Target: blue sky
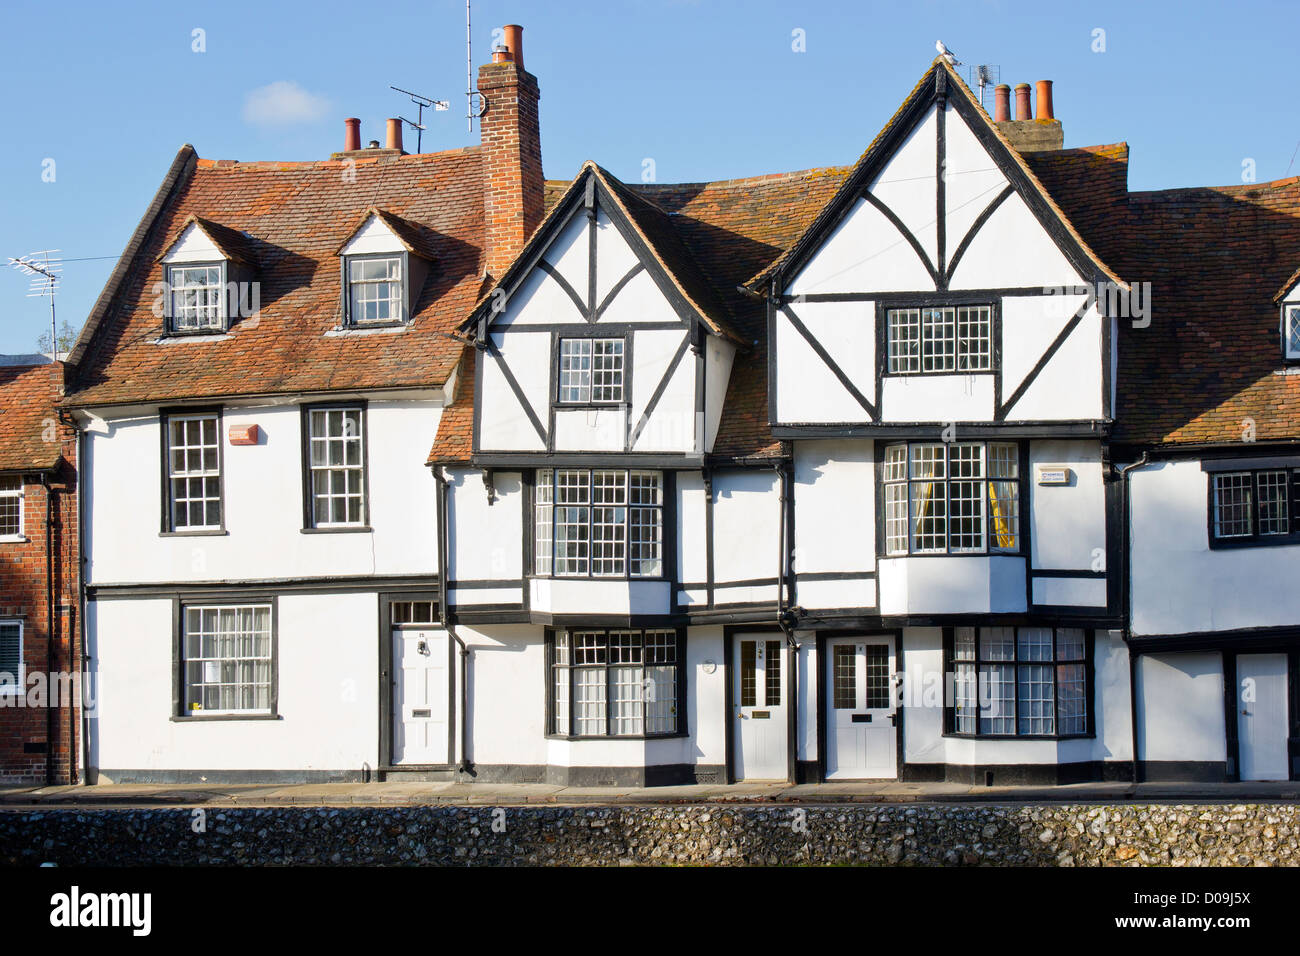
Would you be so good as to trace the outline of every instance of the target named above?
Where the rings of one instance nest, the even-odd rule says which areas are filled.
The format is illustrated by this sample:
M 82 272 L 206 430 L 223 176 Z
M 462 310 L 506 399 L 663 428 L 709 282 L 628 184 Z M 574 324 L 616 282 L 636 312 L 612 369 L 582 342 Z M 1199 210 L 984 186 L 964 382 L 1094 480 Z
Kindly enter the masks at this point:
M 997 63 L 1005 83 L 1054 79 L 1055 106 L 1069 147 L 1126 140 L 1131 146 L 1130 189 L 1238 183 L 1249 159 L 1260 182 L 1300 171 L 1300 112 L 1295 105 L 1295 51 L 1300 6 L 1292 2 L 1171 2 L 1031 3 L 1020 0 L 916 0 L 890 3 L 805 0 L 622 0 L 545 2 L 474 0 L 474 66 L 488 59 L 494 26 L 524 24 L 526 67 L 540 79 L 544 167 L 549 178 L 570 178 L 588 157 L 632 181 L 650 158 L 660 182 L 729 178 L 854 161 L 935 57 L 934 41 L 941 38 L 966 64 Z M 63 250 L 66 277 L 57 301 L 60 317 L 80 326 L 181 143 L 190 142 L 205 158 L 310 160 L 342 148 L 344 116 L 362 117 L 362 139 L 383 138 L 383 119 L 415 110 L 390 84 L 451 101 L 450 111 L 426 114 L 425 151 L 474 143 L 465 123 L 465 13 L 463 0 L 386 0 L 380 3 L 286 0 L 199 2 L 51 2 L 22 6 L 7 0 L 0 37 L 0 122 L 7 145 L 0 156 L 0 259 L 50 247 Z M 27 280 L 8 268 L 0 274 L 0 353 L 29 352 L 48 323 L 47 303 L 26 297 Z M 793 50 L 795 30 L 803 31 L 805 51 Z M 205 52 L 193 51 L 195 29 L 201 30 Z

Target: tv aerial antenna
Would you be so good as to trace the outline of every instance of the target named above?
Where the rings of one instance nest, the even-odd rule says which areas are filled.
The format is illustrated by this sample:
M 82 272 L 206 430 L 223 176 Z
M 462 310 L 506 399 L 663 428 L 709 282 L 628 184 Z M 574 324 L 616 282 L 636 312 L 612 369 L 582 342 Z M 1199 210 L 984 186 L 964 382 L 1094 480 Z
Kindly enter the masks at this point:
M 1000 66 L 988 64 L 970 66 L 969 71 L 969 86 L 976 89 L 980 105 L 987 110 L 985 103 L 985 89 L 1000 84 Z
M 49 297 L 50 303 L 51 337 L 51 351 L 55 360 L 58 361 L 57 328 L 55 316 L 55 294 L 61 280 L 63 268 L 60 250 L 55 249 L 36 252 L 20 257 L 8 257 L 7 263 L 31 278 L 27 297 Z
M 422 152 L 422 134 L 427 128 L 423 123 L 423 109 L 431 108 L 437 111 L 445 111 L 449 109 L 449 102 L 445 100 L 435 100 L 401 88 L 390 85 L 390 89 L 407 95 L 417 107 L 417 121 L 412 121 L 405 117 L 399 115 L 399 119 L 417 131 L 417 153 Z

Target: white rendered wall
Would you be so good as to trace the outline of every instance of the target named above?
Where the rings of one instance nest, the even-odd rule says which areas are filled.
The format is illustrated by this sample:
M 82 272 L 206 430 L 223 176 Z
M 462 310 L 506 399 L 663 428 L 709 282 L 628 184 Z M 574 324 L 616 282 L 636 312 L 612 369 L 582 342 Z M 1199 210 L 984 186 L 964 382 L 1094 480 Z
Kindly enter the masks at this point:
M 197 224 L 191 223 L 167 252 L 163 259 L 165 263 L 213 262 L 227 258 L 224 254 Z
M 1294 569 L 1300 566 L 1300 546 L 1277 546 L 1211 550 L 1207 541 L 1208 477 L 1197 460 L 1153 463 L 1130 472 L 1130 493 L 1132 601 L 1132 627 L 1134 634 L 1155 635 L 1293 625 L 1300 620 L 1300 587 L 1296 586 Z
M 973 555 L 883 558 L 877 563 L 881 615 L 898 615 L 952 613 L 1016 613 L 1026 610 L 1025 562 L 1023 557 L 1006 555 L 977 556 Z
M 777 578 L 779 571 L 780 491 L 779 480 L 774 468 L 715 472 L 713 484 L 714 495 L 713 538 L 715 583 L 761 578 Z
M 794 445 L 794 479 L 792 487 L 795 512 L 795 574 L 871 572 L 875 569 L 874 455 L 872 442 L 857 440 L 798 441 Z M 875 582 L 868 578 L 849 580 L 797 581 L 797 604 L 806 608 L 870 607 L 875 605 Z
M 339 255 L 343 256 L 402 252 L 405 248 L 401 241 L 381 219 L 372 215 L 348 242 Z
M 434 574 L 436 570 L 436 497 L 431 473 L 423 463 L 442 412 L 437 401 L 370 401 L 366 413 L 370 532 L 303 534 L 303 502 L 301 413 L 298 405 L 226 406 L 222 420 L 221 446 L 226 535 L 160 536 L 163 491 L 159 417 L 155 415 L 108 421 L 108 433 L 87 432 L 85 471 L 87 536 L 84 545 L 88 584 L 223 581 L 358 575 Z M 257 446 L 231 446 L 226 435 L 232 425 L 257 424 L 262 434 Z
M 1032 521 L 1031 546 L 1033 567 L 1037 569 L 1106 570 L 1106 540 L 1104 469 L 1101 460 L 1100 443 L 1092 441 L 1053 440 L 1036 440 L 1029 443 L 1030 472 L 1024 476 L 1024 488 L 1030 492 Z M 1063 485 L 1041 485 L 1036 482 L 1034 467 L 1063 465 L 1070 470 L 1070 483 Z M 1105 582 L 1101 580 L 1102 590 L 1101 606 L 1105 604 Z
M 519 583 L 523 578 L 523 514 L 524 490 L 519 473 L 494 473 L 495 501 L 489 505 L 483 471 L 448 470 L 449 581 L 502 581 L 502 588 L 451 589 L 448 601 L 454 605 L 521 603 L 523 595 Z
M 1144 654 L 1138 658 L 1136 695 L 1138 700 L 1139 759 L 1151 761 L 1225 761 L 1226 745 L 1222 661 L 1219 653 L 1182 653 L 1162 655 Z
M 378 767 L 378 597 L 375 593 L 282 595 L 278 598 L 277 627 L 278 720 L 171 720 L 173 692 L 173 627 L 171 602 L 167 599 L 98 600 L 89 603 L 88 630 L 97 677 L 98 709 L 92 724 L 92 762 L 112 778 L 112 770 L 263 770 L 360 771 L 363 762 Z

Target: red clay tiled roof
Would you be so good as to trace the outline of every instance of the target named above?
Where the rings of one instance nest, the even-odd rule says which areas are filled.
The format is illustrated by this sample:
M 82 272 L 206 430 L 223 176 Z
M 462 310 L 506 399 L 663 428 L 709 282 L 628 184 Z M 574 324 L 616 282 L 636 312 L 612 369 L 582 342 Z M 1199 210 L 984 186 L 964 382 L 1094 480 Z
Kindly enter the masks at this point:
M 471 460 L 472 448 L 476 362 L 476 348 L 467 345 L 463 350 L 454 398 L 443 410 L 434 443 L 428 456 L 427 464 L 462 464 Z
M 300 163 L 201 161 L 185 146 L 96 306 L 72 356 L 81 361 L 66 403 L 73 405 L 160 401 L 241 395 L 441 386 L 460 359 L 462 344 L 450 334 L 480 295 L 483 200 L 481 149 L 473 147 L 439 153 Z M 159 342 L 163 320 L 152 312 L 153 285 L 163 279 L 162 265 L 154 261 L 192 215 L 247 238 L 261 290 L 259 316 L 235 320 L 227 337 L 178 337 Z M 401 236 L 437 260 L 415 304 L 411 326 L 396 332 L 378 331 L 328 335 L 341 321 L 340 273 L 337 250 L 373 206 L 402 224 Z
M 602 170 L 604 176 L 618 184 L 619 192 L 650 201 L 675 232 L 716 297 L 726 307 L 730 328 L 744 341 L 733 366 L 713 455 L 730 459 L 768 458 L 782 454 L 782 444 L 771 436 L 767 415 L 766 340 L 766 313 L 763 303 L 738 291 L 737 286 L 779 256 L 802 233 L 841 183 L 849 167 L 835 167 L 717 182 L 678 184 L 623 184 Z M 455 403 L 445 410 L 430 460 L 461 463 L 470 459 L 472 435 L 472 389 L 460 392 Z M 549 211 L 569 189 L 570 182 L 547 181 L 546 202 Z
M 1117 144 L 1026 157 L 1079 230 L 1129 282 L 1151 282 L 1151 322 L 1148 328 L 1134 328 L 1131 321 L 1120 319 L 1117 408 L 1113 435 L 1118 442 L 1137 444 L 1233 444 L 1243 442 L 1252 422 L 1255 442 L 1300 438 L 1300 374 L 1287 374 L 1282 366 L 1277 295 L 1300 262 L 1300 177 L 1270 183 L 1127 193 L 1127 145 Z
M 53 471 L 60 459 L 62 434 L 57 435 L 55 441 L 44 440 L 50 435 L 49 422 L 56 417 L 55 407 L 64 372 L 61 362 L 33 366 L 0 366 L 0 471 Z

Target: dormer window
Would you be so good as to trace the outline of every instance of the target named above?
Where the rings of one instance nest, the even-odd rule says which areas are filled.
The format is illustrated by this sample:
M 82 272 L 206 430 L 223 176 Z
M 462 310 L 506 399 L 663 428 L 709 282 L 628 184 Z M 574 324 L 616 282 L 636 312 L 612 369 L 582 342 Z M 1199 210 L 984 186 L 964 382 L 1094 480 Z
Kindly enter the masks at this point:
M 404 321 L 403 256 L 384 256 L 379 257 L 349 257 L 347 264 L 348 286 L 348 316 L 350 324 L 387 323 Z
M 418 300 L 434 258 L 431 230 L 374 207 L 367 210 L 360 222 L 340 247 L 343 327 L 362 329 L 401 326 L 411 322 L 417 310 Z
M 1293 304 L 1283 306 L 1283 321 L 1282 332 L 1284 356 L 1289 361 L 1300 361 L 1300 305 Z
M 167 270 L 167 281 L 170 293 L 170 331 L 179 333 L 211 331 L 220 332 L 225 330 L 224 298 L 225 282 L 223 278 L 224 262 L 171 265 Z

